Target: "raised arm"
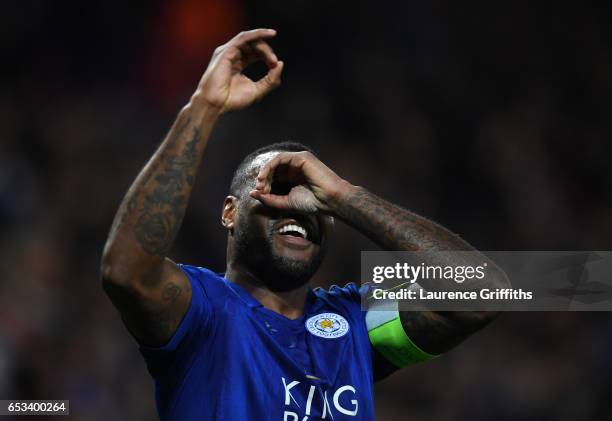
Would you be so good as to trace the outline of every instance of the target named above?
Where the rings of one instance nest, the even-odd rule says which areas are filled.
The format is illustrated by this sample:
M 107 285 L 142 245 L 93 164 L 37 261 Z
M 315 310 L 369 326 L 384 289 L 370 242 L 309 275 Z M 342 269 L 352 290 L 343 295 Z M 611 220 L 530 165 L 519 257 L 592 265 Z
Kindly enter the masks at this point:
M 180 228 L 204 150 L 217 119 L 226 112 L 247 107 L 264 96 L 279 84 L 283 66 L 265 40 L 275 35 L 275 31 L 268 29 L 258 29 L 241 33 L 216 50 L 195 92 L 186 106 L 181 111 L 165 139 L 137 177 L 124 198 L 115 217 L 102 255 L 101 274 L 104 289 L 120 312 L 128 329 L 140 343 L 152 346 L 165 344 L 172 336 L 189 306 L 191 295 L 190 283 L 180 269 L 166 257 Z M 267 75 L 259 81 L 252 81 L 241 73 L 245 67 L 256 60 L 264 60 L 269 69 Z
M 309 152 L 280 153 L 260 170 L 256 186 L 250 195 L 266 204 L 283 209 L 294 209 L 304 212 L 322 211 L 334 215 L 359 231 L 387 250 L 410 251 L 449 251 L 456 250 L 477 252 L 472 246 L 458 236 L 436 223 L 382 199 L 362 188 L 354 186 L 342 179 Z M 438 354 L 448 350 L 485 325 L 495 317 L 496 313 L 483 311 L 463 312 L 435 312 L 424 309 L 424 311 L 401 312 L 400 318 L 412 341 L 428 354 Z M 481 281 L 475 280 L 471 286 L 467 280 L 461 286 L 466 289 L 497 288 L 507 287 L 508 282 L 504 274 L 493 262 L 489 262 L 488 276 Z M 271 194 L 271 186 L 276 174 L 293 174 L 293 178 L 285 181 L 296 183 L 287 196 Z M 478 262 L 489 261 L 484 255 L 479 255 Z M 454 263 L 469 265 L 475 262 L 455 262 Z

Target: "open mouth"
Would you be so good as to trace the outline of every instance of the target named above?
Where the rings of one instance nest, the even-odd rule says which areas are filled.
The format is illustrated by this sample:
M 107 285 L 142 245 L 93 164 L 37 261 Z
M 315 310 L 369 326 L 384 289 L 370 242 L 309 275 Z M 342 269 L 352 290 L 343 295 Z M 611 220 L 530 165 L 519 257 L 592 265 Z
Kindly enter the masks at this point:
M 290 225 L 285 225 L 278 230 L 279 235 L 285 235 L 289 236 L 300 237 L 304 239 L 308 239 L 308 235 L 307 230 L 303 227 L 299 225 L 293 224 L 288 224 Z
M 292 243 L 301 244 L 318 243 L 318 233 L 315 227 L 307 221 L 299 221 L 295 219 L 285 219 L 276 227 L 274 231 L 277 235 L 281 236 L 286 240 Z

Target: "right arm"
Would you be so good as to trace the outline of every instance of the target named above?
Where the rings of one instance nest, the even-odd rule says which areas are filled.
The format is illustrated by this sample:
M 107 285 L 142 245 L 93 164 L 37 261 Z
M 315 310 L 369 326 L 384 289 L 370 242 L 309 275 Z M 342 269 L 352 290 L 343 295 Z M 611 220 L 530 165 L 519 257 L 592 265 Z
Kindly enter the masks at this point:
M 283 66 L 264 39 L 274 36 L 275 31 L 260 29 L 241 33 L 216 50 L 208 67 L 189 103 L 182 109 L 167 136 L 133 183 L 123 200 L 115 217 L 102 255 L 101 274 L 104 289 L 119 311 L 126 326 L 139 343 L 154 346 L 163 345 L 171 338 L 188 308 L 191 298 L 190 283 L 178 266 L 166 257 L 179 230 L 206 145 L 217 119 L 225 112 L 247 107 L 279 85 Z M 257 59 L 264 59 L 269 69 L 268 74 L 259 81 L 253 82 L 241 73 L 244 68 Z

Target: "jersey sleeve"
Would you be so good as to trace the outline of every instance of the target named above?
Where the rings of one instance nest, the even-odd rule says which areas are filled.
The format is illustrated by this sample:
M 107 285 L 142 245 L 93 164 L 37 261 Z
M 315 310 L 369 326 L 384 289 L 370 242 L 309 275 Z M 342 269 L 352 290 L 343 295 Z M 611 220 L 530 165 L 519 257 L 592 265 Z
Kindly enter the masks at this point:
M 211 328 L 213 315 L 212 306 L 205 285 L 205 271 L 201 268 L 185 265 L 178 265 L 187 277 L 191 285 L 191 300 L 188 308 L 182 320 L 170 340 L 164 346 L 154 347 L 140 345 L 140 351 L 146 362 L 148 370 L 153 377 L 157 379 L 165 377 L 169 372 L 176 373 L 186 369 L 189 365 L 195 351 L 203 345 L 199 342 L 205 341 Z
M 360 290 L 355 283 L 351 282 L 342 287 L 336 285 L 332 285 L 329 289 L 329 296 L 336 297 L 342 300 L 346 300 L 350 302 L 357 303 L 361 303 L 361 295 Z
M 371 288 L 369 284 L 365 283 L 360 287 L 351 282 L 345 285 L 344 287 L 332 286 L 329 290 L 330 295 L 335 296 L 353 303 L 359 305 L 362 311 L 363 317 L 365 319 L 365 314 L 364 306 L 362 306 L 362 299 L 367 296 L 368 293 L 371 293 Z M 393 364 L 378 351 L 374 347 L 370 342 L 372 368 L 373 372 L 373 378 L 374 382 L 384 379 L 394 372 L 398 370 L 398 367 Z
M 398 370 L 398 367 L 392 363 L 379 352 L 370 342 L 372 353 L 372 361 L 373 379 L 375 383 L 386 378 L 393 373 Z M 371 285 L 368 283 L 363 283 L 359 290 L 358 289 L 360 302 L 366 299 L 367 295 L 371 293 Z M 366 312 L 363 305 L 362 306 L 362 311 Z M 367 316 L 367 314 L 363 316 Z

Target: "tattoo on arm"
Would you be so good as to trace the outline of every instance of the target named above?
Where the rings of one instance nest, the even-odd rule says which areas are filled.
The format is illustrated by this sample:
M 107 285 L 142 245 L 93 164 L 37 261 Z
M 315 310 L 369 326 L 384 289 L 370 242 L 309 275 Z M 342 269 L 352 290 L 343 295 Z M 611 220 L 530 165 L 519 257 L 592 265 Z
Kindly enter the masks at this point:
M 172 335 L 176 329 L 183 315 L 176 308 L 176 301 L 186 293 L 191 294 L 191 286 L 188 282 L 184 285 L 184 289 L 176 283 L 172 282 L 167 282 L 159 292 L 159 290 L 154 294 L 159 294 L 157 298 L 149 301 L 156 304 L 152 307 L 148 307 L 147 302 L 139 303 L 135 304 L 131 302 L 126 302 L 122 305 L 124 320 L 131 332 L 142 345 L 153 346 L 163 345 Z M 125 296 L 119 291 L 115 301 L 120 304 L 125 300 Z
M 386 201 L 363 189 L 359 189 L 341 204 L 337 212 L 339 217 L 387 250 L 428 252 L 445 251 L 476 251 L 472 246 L 455 234 L 434 222 Z M 400 318 L 405 331 L 410 334 L 410 338 L 422 349 L 428 353 L 437 354 L 447 351 L 458 344 L 474 332 L 483 327 L 494 318 L 495 313 L 482 311 L 466 312 L 435 312 L 423 307 L 422 311 L 400 311 Z M 466 281 L 461 287 L 465 289 L 470 288 L 478 289 L 485 287 L 491 288 L 506 284 L 507 280 L 500 270 L 498 274 L 478 280 Z M 414 289 L 437 287 L 429 283 L 424 285 L 412 284 Z M 463 261 L 459 262 L 453 261 L 444 263 L 473 265 L 474 262 Z M 469 253 L 472 260 L 480 253 Z M 478 262 L 482 262 L 481 258 L 487 260 L 486 256 L 480 254 Z M 495 266 L 492 261 L 489 266 L 491 273 Z M 460 259 L 471 259 L 465 253 Z M 441 259 L 434 253 L 431 258 Z M 432 265 L 442 263 L 431 261 Z
M 163 301 L 170 302 L 174 302 L 178 297 L 181 293 L 181 288 L 177 285 L 171 282 L 167 284 L 166 284 L 162 292 L 162 297 Z
M 197 159 L 196 147 L 200 140 L 199 133 L 196 128 L 192 128 L 192 136 L 178 156 L 171 156 L 168 150 L 162 150 L 156 168 L 150 172 L 155 174 L 153 178 L 154 185 L 153 190 L 143 197 L 140 212 L 134 228 L 136 238 L 143 250 L 152 255 L 159 256 L 165 255 L 176 237 L 186 209 L 190 191 L 194 181 Z M 150 180 L 146 180 L 148 185 Z
M 434 222 L 386 201 L 365 190 L 360 188 L 344 202 L 340 206 L 338 213 L 341 218 L 387 250 L 419 251 L 426 250 L 430 251 L 443 250 L 475 250 L 467 242 L 463 241 L 460 237 Z
M 103 255 L 102 266 L 104 286 L 112 301 L 120 311 L 128 328 L 141 343 L 159 345 L 169 339 L 187 310 L 191 296 L 191 286 L 186 276 L 179 267 L 166 257 L 179 231 L 193 186 L 197 170 L 209 137 L 216 122 L 217 114 L 204 107 L 190 104 L 182 109 L 167 136 L 129 189 L 115 217 Z
M 179 316 L 173 304 L 182 293 L 182 289 L 176 283 L 168 282 L 163 288 L 161 294 L 161 307 L 147 315 L 148 322 L 140 325 L 145 326 L 149 332 L 141 337 L 153 341 L 153 343 L 158 344 L 162 342 L 170 336 L 180 321 Z M 190 287 L 189 283 L 186 285 Z
M 177 301 L 182 300 L 191 295 L 191 285 L 188 281 L 182 285 L 173 281 L 165 283 L 160 289 L 154 289 L 146 300 L 140 300 L 134 301 L 131 294 L 126 294 L 124 289 L 113 284 L 106 284 L 105 289 L 110 298 L 121 311 L 124 322 L 130 331 L 141 344 L 151 346 L 158 346 L 164 344 L 171 337 L 183 316 L 182 312 L 177 311 Z
M 166 138 L 130 188 L 116 216 L 109 238 L 110 250 L 114 250 L 116 255 L 130 256 L 130 264 L 136 268 L 142 265 L 145 272 L 153 261 L 160 262 L 169 250 L 178 232 L 184 216 L 202 154 L 208 137 L 212 128 L 211 124 L 203 128 L 197 123 L 193 122 L 190 114 L 181 112 Z

